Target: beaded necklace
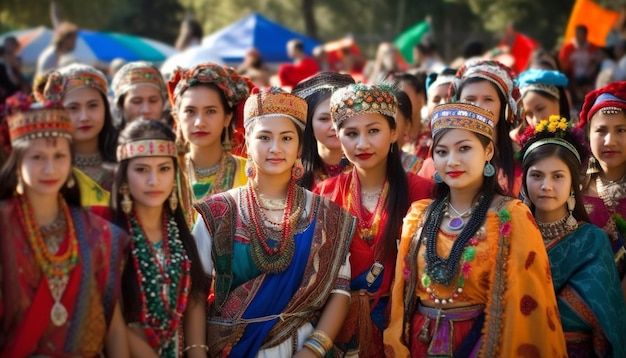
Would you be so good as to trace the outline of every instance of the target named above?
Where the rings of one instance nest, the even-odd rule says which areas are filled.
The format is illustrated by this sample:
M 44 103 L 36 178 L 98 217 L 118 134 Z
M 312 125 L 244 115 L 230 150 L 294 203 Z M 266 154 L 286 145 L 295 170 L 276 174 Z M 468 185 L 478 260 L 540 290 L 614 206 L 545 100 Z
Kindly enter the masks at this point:
M 567 221 L 569 217 L 569 214 L 566 214 L 563 218 L 551 223 L 543 223 L 537 220 L 536 221 L 538 227 L 541 233 L 543 240 L 544 244 L 547 246 L 554 241 L 558 239 L 566 236 L 578 228 L 578 224 L 573 227 L 567 225 Z
M 128 218 L 128 227 L 132 237 L 131 244 L 131 254 L 140 292 L 141 311 L 139 319 L 142 327 L 151 346 L 159 349 L 159 357 L 178 357 L 177 346 L 178 332 L 187 303 L 190 286 L 190 263 L 182 243 L 179 237 L 179 232 L 175 219 L 164 210 L 163 215 L 163 237 L 161 248 L 164 258 L 159 260 L 156 248 L 148 239 L 134 212 Z
M 374 238 L 378 232 L 384 204 L 386 201 L 389 188 L 389 183 L 386 179 L 377 202 L 370 216 L 366 218 L 367 214 L 363 212 L 361 189 L 356 170 L 352 170 L 352 180 L 350 186 L 348 197 L 348 210 L 357 217 L 360 237 L 371 245 L 373 244 Z
M 288 268 L 293 258 L 295 250 L 294 236 L 296 225 L 300 218 L 306 202 L 306 193 L 304 189 L 296 185 L 292 179 L 288 188 L 287 198 L 281 223 L 274 223 L 268 220 L 262 209 L 255 184 L 251 181 L 244 187 L 239 190 L 239 206 L 242 210 L 242 220 L 249 230 L 251 235 L 250 242 L 250 254 L 253 262 L 261 272 L 273 274 L 282 272 Z
M 198 181 L 192 184 L 193 193 L 196 200 L 200 200 L 212 194 L 222 192 L 230 189 L 233 185 L 235 177 L 235 173 L 236 161 L 234 157 L 228 153 L 224 152 L 217 168 L 214 173 L 215 177 L 212 181 L 204 182 L 200 182 Z M 213 175 L 202 176 L 204 175 L 195 175 L 199 173 L 188 155 L 187 160 L 188 176 L 191 180 L 192 178 L 205 179 Z
M 103 161 L 101 154 L 99 152 L 91 155 L 84 155 L 76 154 L 74 161 L 74 165 L 92 179 L 96 182 L 100 184 L 103 177 L 104 176 Z
M 18 195 L 18 199 L 20 203 L 18 206 L 18 214 L 20 218 L 21 224 L 27 235 L 37 263 L 43 272 L 47 280 L 54 302 L 50 314 L 50 319 L 55 326 L 62 326 L 67 322 L 68 316 L 68 312 L 64 305 L 60 302 L 69 280 L 69 273 L 75 267 L 79 260 L 78 253 L 78 242 L 75 231 L 69 208 L 62 196 L 59 194 L 59 210 L 64 213 L 67 224 L 67 228 L 69 239 L 68 249 L 63 254 L 55 255 L 49 252 L 40 229 L 37 227 L 32 209 L 28 200 L 24 195 Z

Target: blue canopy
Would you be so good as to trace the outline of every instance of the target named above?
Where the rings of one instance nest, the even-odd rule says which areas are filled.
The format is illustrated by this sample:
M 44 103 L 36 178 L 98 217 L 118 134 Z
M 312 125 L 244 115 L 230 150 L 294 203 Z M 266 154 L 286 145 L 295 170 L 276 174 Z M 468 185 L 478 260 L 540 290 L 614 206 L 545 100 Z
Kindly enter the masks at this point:
M 319 43 L 311 38 L 293 31 L 269 20 L 257 13 L 254 13 L 204 38 L 202 43 L 202 47 L 211 47 L 226 62 L 241 62 L 248 50 L 254 47 L 258 50 L 263 60 L 267 62 L 287 62 L 292 61 L 288 58 L 286 47 L 288 41 L 292 39 L 302 39 L 305 52 L 310 55 L 312 51 Z

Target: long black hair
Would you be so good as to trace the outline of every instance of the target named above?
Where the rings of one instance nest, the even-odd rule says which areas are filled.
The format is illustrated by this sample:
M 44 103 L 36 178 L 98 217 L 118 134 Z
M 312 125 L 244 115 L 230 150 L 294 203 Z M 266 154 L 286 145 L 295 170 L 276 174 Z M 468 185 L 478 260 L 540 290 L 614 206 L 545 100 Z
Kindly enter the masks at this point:
M 109 101 L 105 95 L 106 94 L 100 93 L 104 102 L 105 112 L 104 123 L 102 128 L 98 135 L 98 148 L 105 162 L 113 163 L 117 162 L 116 155 L 117 138 L 118 132 L 114 125 L 114 121 Z
M 26 138 L 13 143 L 11 152 L 7 160 L 0 170 L 0 200 L 5 200 L 14 196 L 18 180 L 17 176 L 25 153 L 30 143 Z M 67 185 L 63 185 L 59 191 L 69 206 L 81 207 L 80 192 L 78 186 L 78 182 L 72 188 L 68 188 Z M 50 138 L 49 141 L 68 140 L 61 138 Z M 73 151 L 70 144 L 71 161 L 73 159 Z M 72 172 L 70 169 L 70 177 L 74 177 Z
M 302 147 L 307 149 L 302 152 L 301 160 L 305 171 L 303 176 L 299 179 L 298 184 L 307 189 L 311 190 L 315 183 L 315 173 L 319 170 L 323 170 L 324 163 L 319 154 L 317 145 L 318 143 L 315 137 L 313 127 L 313 117 L 316 109 L 320 103 L 330 98 L 331 94 L 332 93 L 320 91 L 307 97 L 306 99 L 308 106 L 306 124 L 303 134 Z
M 205 295 L 208 291 L 207 284 L 195 243 L 185 219 L 183 210 L 179 204 L 173 214 L 173 216 L 179 231 L 179 237 L 191 262 L 191 289 L 190 296 L 202 300 L 206 299 Z M 159 121 L 139 119 L 128 124 L 119 137 L 119 146 L 134 141 L 146 139 L 157 139 L 175 142 L 175 135 L 167 125 Z M 124 317 L 128 320 L 133 321 L 138 319 L 137 315 L 141 310 L 139 297 L 140 293 L 132 258 L 130 252 L 122 276 L 122 297 Z M 114 223 L 123 228 L 128 229 L 128 217 L 121 209 L 122 196 L 118 194 L 120 186 L 127 181 L 127 173 L 130 160 L 122 160 L 116 168 L 113 186 L 111 192 L 111 208 L 113 212 Z M 179 166 L 175 157 L 173 158 L 175 173 L 179 173 Z M 170 210 L 166 199 L 163 205 L 163 210 Z M 179 203 L 183 201 L 179 199 Z

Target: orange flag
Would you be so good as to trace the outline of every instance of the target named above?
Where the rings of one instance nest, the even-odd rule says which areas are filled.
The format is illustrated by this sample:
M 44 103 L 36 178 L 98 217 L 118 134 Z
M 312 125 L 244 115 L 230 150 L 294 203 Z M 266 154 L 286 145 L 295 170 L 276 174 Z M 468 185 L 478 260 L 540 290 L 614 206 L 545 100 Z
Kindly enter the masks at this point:
M 599 46 L 604 46 L 606 42 L 606 37 L 613 27 L 619 16 L 618 12 L 605 9 L 590 0 L 576 0 L 575 4 L 569 19 L 565 35 L 564 43 L 566 43 L 575 37 L 575 27 L 578 25 L 586 25 L 588 29 L 588 40 L 592 43 Z

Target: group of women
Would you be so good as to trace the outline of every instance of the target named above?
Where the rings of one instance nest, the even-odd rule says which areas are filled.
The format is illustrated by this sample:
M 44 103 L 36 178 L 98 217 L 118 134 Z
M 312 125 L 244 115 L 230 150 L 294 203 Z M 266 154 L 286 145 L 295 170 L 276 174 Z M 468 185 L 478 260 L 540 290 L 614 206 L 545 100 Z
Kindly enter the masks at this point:
M 218 357 L 268 357 L 581 356 L 626 357 L 626 294 L 624 236 L 626 229 L 626 83 L 616 83 L 589 93 L 576 127 L 567 117 L 564 84 L 558 73 L 535 71 L 522 74 L 519 83 L 508 68 L 497 62 L 468 62 L 454 75 L 442 76 L 425 92 L 443 98 L 449 86 L 450 100 L 427 99 L 433 144 L 428 159 L 401 152 L 405 130 L 415 112 L 410 96 L 393 83 L 357 84 L 349 75 L 321 72 L 301 82 L 289 93 L 278 88 L 258 89 L 232 69 L 210 63 L 177 70 L 167 85 L 155 68 L 144 62 L 124 66 L 112 80 L 112 97 L 103 74 L 88 66 L 74 65 L 52 73 L 37 105 L 25 95 L 9 98 L 6 121 L 12 149 L 0 172 L 0 357 L 59 356 Z M 526 124 L 513 130 L 520 113 Z

